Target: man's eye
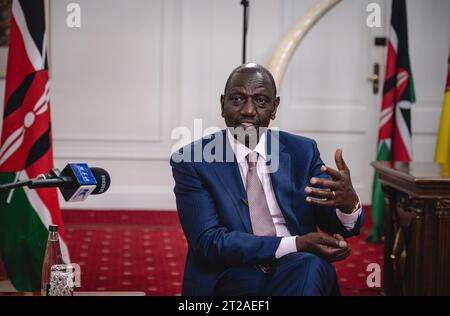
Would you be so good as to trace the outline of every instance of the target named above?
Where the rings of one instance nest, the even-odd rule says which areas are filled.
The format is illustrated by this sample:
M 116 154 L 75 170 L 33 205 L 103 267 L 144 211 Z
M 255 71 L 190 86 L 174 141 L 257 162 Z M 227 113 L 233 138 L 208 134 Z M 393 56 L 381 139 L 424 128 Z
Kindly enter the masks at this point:
M 267 101 L 267 99 L 263 97 L 257 97 L 255 100 L 255 102 L 259 105 L 266 105 Z
M 244 101 L 244 98 L 241 96 L 232 96 L 231 100 L 236 103 L 240 103 Z

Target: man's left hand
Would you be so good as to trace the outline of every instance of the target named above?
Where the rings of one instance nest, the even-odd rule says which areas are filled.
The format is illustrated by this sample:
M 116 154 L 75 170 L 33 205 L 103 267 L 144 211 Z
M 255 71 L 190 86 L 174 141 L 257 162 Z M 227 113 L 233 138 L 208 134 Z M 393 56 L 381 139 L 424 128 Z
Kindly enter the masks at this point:
M 342 149 L 337 149 L 335 153 L 335 160 L 338 170 L 332 168 L 328 166 L 322 166 L 320 170 L 328 174 L 333 179 L 331 180 L 314 177 L 310 179 L 310 183 L 314 186 L 306 187 L 305 191 L 308 195 L 306 201 L 314 205 L 332 207 L 338 208 L 341 211 L 348 214 L 355 210 L 355 207 L 359 200 L 351 182 L 350 171 L 342 157 Z

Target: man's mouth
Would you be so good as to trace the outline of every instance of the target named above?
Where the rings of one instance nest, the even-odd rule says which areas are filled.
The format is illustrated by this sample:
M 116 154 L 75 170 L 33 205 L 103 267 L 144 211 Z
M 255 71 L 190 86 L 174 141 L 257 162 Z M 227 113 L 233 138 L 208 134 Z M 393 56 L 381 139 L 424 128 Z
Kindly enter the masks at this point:
M 237 126 L 240 126 L 244 128 L 254 127 L 258 127 L 258 124 L 254 122 L 250 122 L 244 121 L 242 122 L 238 122 L 239 125 Z

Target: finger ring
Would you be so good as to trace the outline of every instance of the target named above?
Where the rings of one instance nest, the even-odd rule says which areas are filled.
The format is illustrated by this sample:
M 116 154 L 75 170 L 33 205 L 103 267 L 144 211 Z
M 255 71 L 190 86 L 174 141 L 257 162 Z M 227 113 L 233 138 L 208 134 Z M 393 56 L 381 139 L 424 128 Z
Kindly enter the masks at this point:
M 333 194 L 332 199 L 335 199 L 336 194 L 335 191 L 332 191 L 332 196 Z

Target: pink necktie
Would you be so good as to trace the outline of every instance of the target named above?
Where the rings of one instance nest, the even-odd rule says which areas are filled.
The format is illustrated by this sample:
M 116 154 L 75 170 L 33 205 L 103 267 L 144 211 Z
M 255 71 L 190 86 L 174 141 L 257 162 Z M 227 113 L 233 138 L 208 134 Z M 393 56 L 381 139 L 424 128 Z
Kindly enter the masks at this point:
M 247 156 L 248 170 L 246 182 L 247 186 L 246 188 L 249 207 L 249 213 L 254 235 L 263 236 L 276 236 L 276 231 L 270 212 L 264 192 L 262 184 L 257 173 L 257 164 L 258 152 L 252 152 Z

